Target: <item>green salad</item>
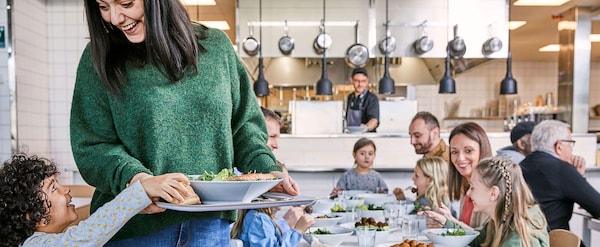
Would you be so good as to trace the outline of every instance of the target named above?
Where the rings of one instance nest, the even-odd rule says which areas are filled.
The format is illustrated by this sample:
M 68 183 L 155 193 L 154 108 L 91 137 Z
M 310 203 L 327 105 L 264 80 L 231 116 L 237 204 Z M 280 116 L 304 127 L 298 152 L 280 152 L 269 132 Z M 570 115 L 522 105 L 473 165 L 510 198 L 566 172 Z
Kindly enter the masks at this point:
M 318 229 L 310 233 L 315 234 L 332 234 L 332 232 L 324 228 L 323 229 L 319 228 Z
M 447 231 L 443 233 L 439 234 L 442 236 L 464 236 L 466 235 L 466 231 L 463 229 L 447 229 Z
M 211 171 L 210 173 L 206 171 L 201 175 L 197 177 L 196 176 L 192 177 L 188 177 L 190 180 L 195 181 L 224 181 L 228 178 L 236 176 L 232 169 L 224 168 L 219 173 L 215 174 Z

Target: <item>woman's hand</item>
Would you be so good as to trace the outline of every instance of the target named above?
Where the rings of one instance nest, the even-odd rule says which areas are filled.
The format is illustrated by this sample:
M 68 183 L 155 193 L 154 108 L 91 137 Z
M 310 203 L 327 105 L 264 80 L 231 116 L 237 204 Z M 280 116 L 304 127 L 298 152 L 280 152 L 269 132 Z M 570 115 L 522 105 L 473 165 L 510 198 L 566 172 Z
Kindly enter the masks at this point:
M 300 190 L 297 183 L 288 175 L 287 174 L 280 171 L 273 171 L 270 173 L 277 177 L 282 179 L 283 180 L 269 191 L 274 192 L 281 192 L 286 193 L 293 196 L 296 196 L 300 194 Z

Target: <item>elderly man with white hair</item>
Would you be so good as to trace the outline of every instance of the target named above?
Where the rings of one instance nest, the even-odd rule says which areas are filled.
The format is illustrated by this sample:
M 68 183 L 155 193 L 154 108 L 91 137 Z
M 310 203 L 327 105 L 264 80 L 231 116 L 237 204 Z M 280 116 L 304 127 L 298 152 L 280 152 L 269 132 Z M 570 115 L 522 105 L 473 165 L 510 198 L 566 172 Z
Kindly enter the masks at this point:
M 569 221 L 572 215 L 574 203 L 577 203 L 586 210 L 595 218 L 600 217 L 600 195 L 573 166 L 569 163 L 572 159 L 572 153 L 575 142 L 572 138 L 570 127 L 567 123 L 555 120 L 545 120 L 535 126 L 531 135 L 532 152 L 520 163 L 524 177 L 541 207 L 547 219 L 550 230 L 557 229 L 569 229 Z

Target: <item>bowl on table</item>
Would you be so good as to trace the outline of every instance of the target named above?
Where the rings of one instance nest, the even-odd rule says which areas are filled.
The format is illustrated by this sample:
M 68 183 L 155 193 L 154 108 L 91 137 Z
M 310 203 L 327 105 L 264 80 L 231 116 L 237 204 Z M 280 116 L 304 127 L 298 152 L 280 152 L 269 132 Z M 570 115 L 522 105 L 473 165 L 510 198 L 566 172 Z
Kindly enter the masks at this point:
M 201 175 L 189 175 L 191 186 L 200 198 L 203 204 L 219 204 L 242 203 L 249 203 L 254 199 L 272 188 L 279 183 L 281 179 L 249 181 L 200 181 L 198 177 Z
M 364 198 L 364 204 L 368 205 L 371 204 L 377 206 L 382 206 L 387 202 L 391 202 L 396 201 L 396 197 L 392 194 L 385 194 L 372 193 L 368 194 L 361 194 L 357 196 Z
M 351 209 L 356 207 L 360 205 L 364 205 L 364 199 L 354 199 L 359 197 L 353 197 L 353 199 L 346 199 L 345 201 L 344 201 L 346 205 L 346 209 Z
M 424 235 L 432 242 L 437 245 L 442 245 L 446 247 L 465 247 L 475 239 L 479 234 L 479 232 L 472 230 L 463 229 L 445 228 L 430 228 L 422 230 L 422 235 Z M 464 231 L 467 234 L 460 236 L 452 235 L 458 230 Z
M 365 194 L 373 193 L 371 191 L 367 190 L 344 190 L 343 193 L 346 197 L 350 197 L 352 198 L 357 197 L 358 199 L 358 195 Z
M 319 215 L 313 215 L 314 217 L 315 223 L 312 227 L 328 227 L 335 226 L 343 217 L 343 216 L 335 214 L 323 214 Z
M 316 203 L 312 205 L 313 209 L 313 213 L 315 213 L 320 214 L 318 213 L 324 214 L 329 213 L 331 212 L 331 208 L 333 208 L 335 204 L 334 200 L 328 199 L 321 199 L 314 202 Z
M 353 230 L 342 227 L 336 226 L 331 227 L 313 227 L 309 228 L 309 234 L 318 239 L 320 243 L 325 244 L 331 247 L 335 247 L 339 245 L 348 237 L 353 233 Z M 331 232 L 328 234 L 321 234 L 316 232 L 320 230 L 321 231 L 326 231 Z

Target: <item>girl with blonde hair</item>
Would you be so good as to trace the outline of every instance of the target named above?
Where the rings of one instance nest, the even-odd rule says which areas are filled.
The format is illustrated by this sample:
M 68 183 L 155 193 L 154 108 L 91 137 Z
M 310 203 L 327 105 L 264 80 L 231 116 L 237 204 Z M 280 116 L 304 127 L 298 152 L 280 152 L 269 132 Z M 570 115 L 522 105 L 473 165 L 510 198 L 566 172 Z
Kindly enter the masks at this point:
M 490 216 L 490 220 L 477 230 L 481 234 L 469 245 L 488 247 L 495 246 L 510 247 L 514 246 L 533 247 L 549 247 L 549 238 L 547 230 L 547 221 L 524 179 L 519 165 L 503 157 L 494 157 L 481 160 L 475 168 L 470 180 L 470 187 L 467 193 L 472 199 L 474 204 L 474 211 L 482 212 Z M 472 229 L 467 225 L 454 218 L 438 217 L 442 215 L 433 213 L 428 215 L 443 223 L 448 228 L 463 228 Z

